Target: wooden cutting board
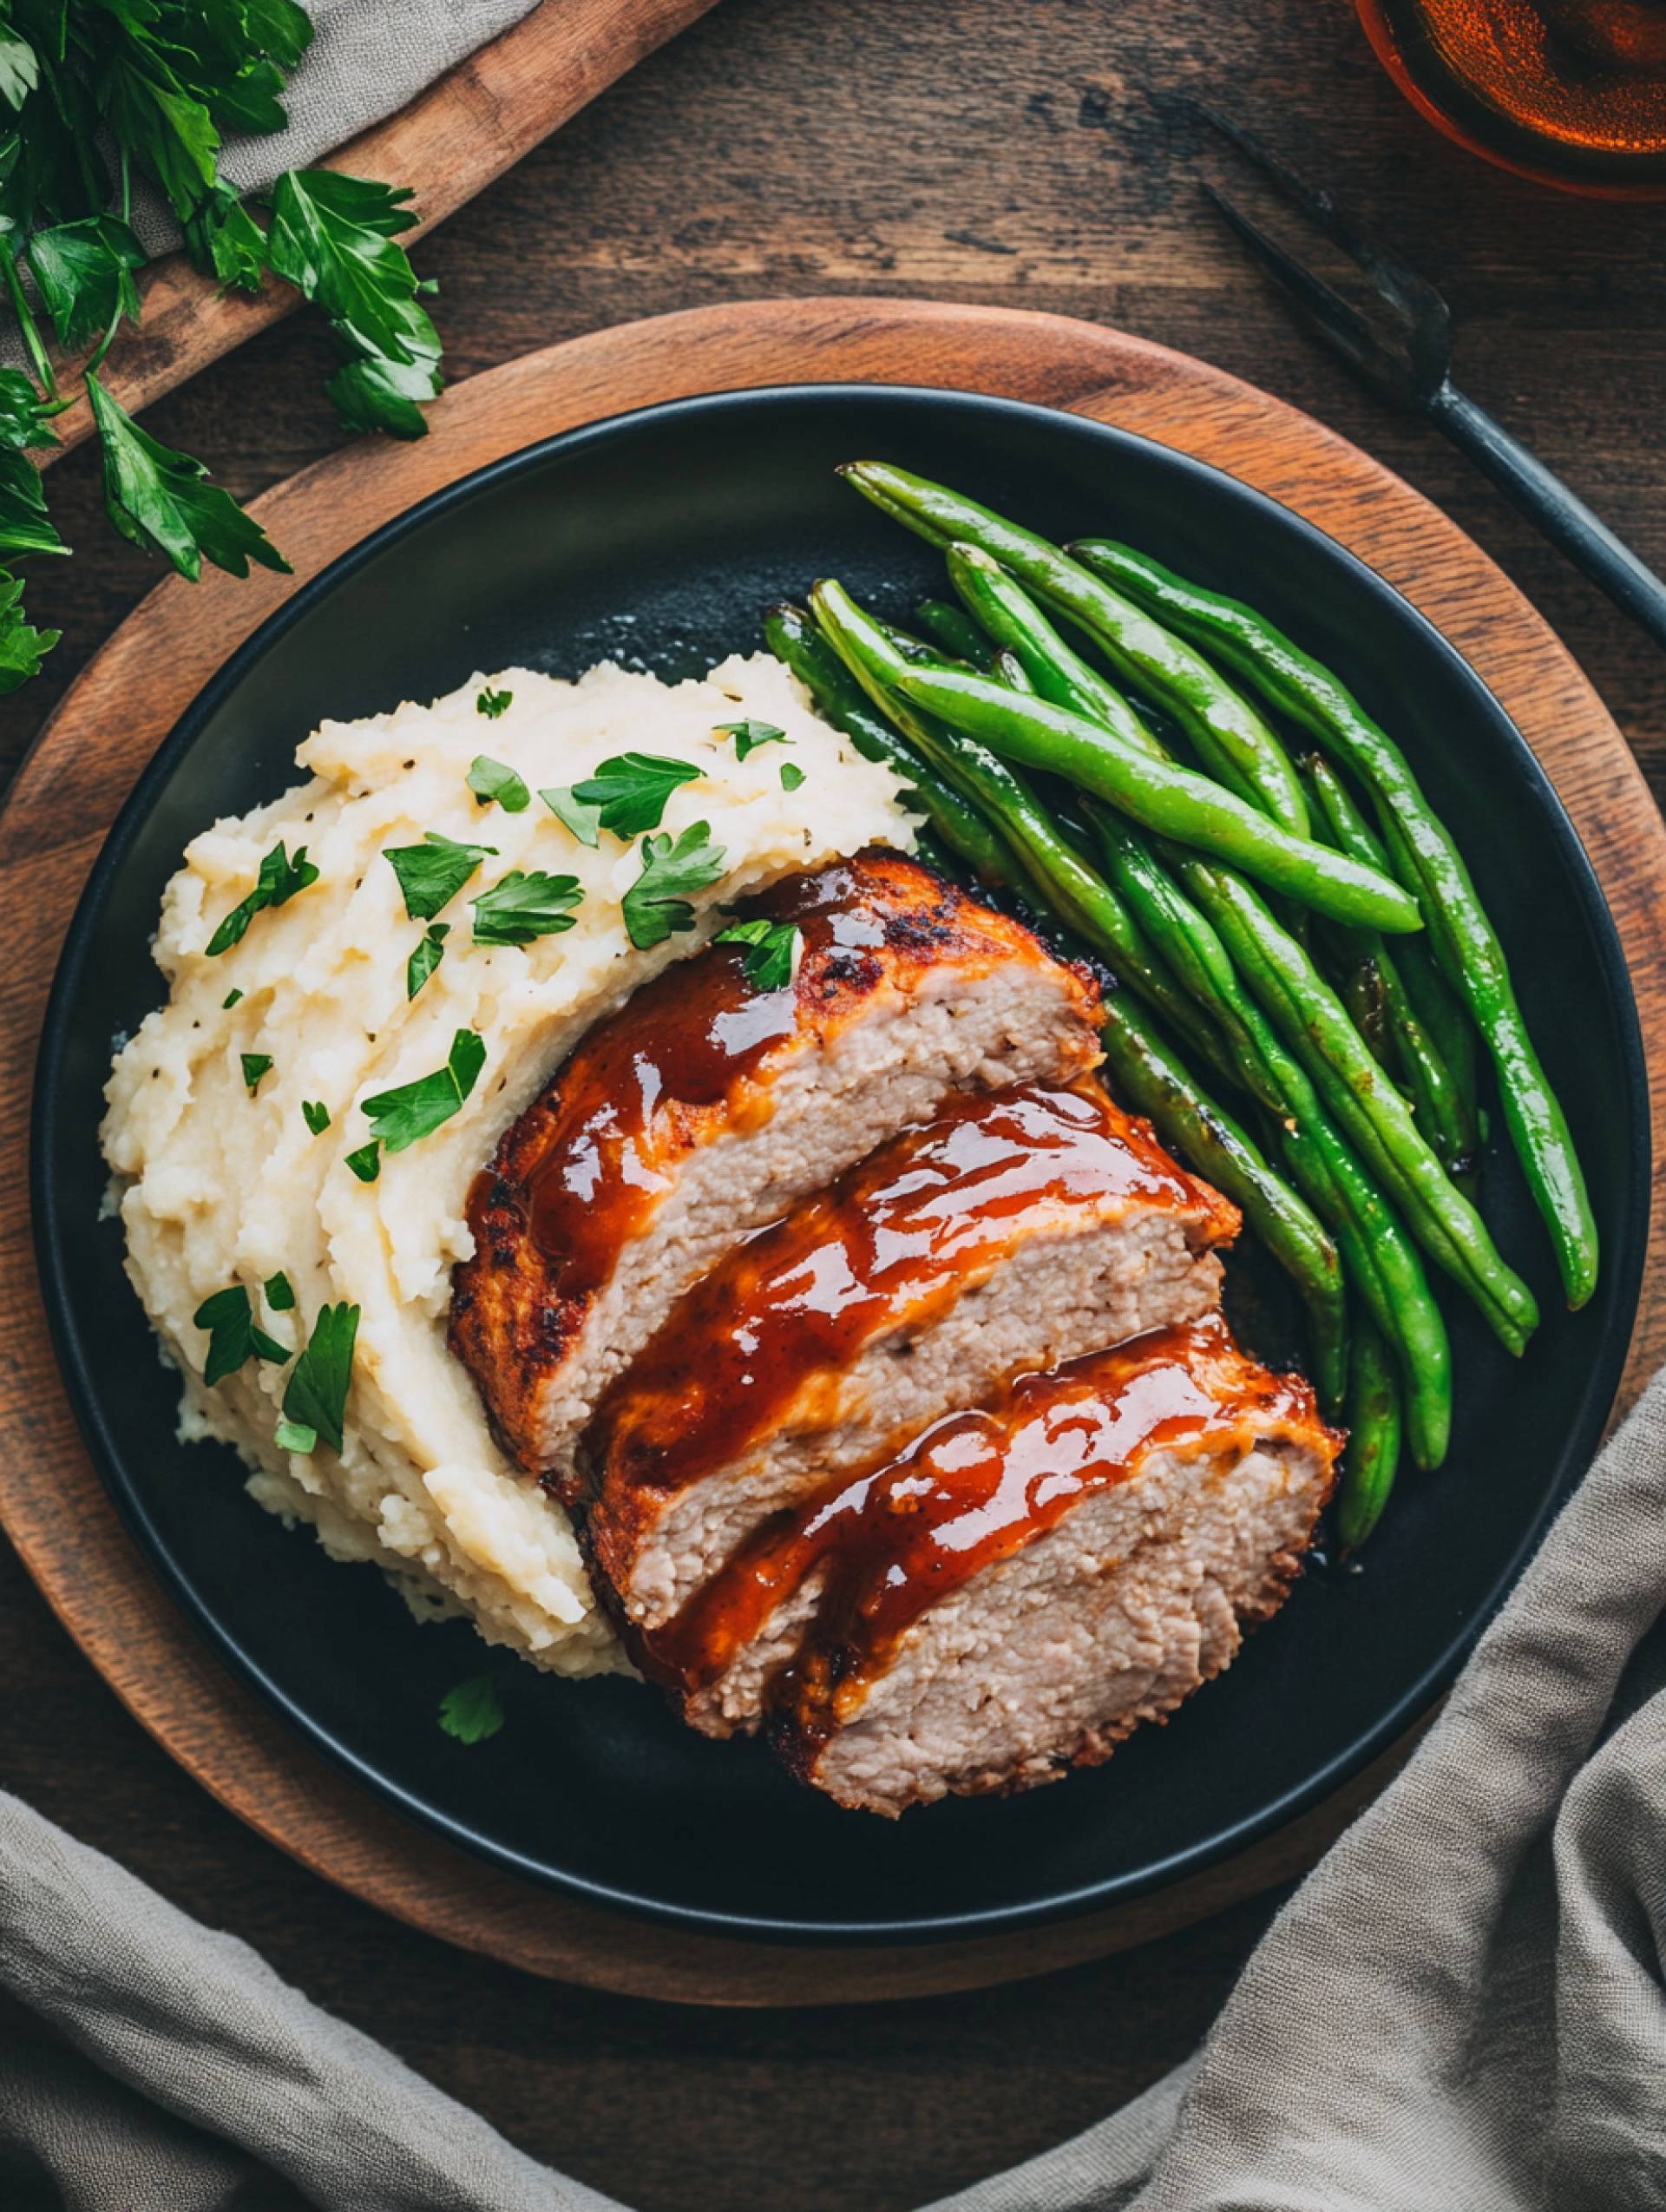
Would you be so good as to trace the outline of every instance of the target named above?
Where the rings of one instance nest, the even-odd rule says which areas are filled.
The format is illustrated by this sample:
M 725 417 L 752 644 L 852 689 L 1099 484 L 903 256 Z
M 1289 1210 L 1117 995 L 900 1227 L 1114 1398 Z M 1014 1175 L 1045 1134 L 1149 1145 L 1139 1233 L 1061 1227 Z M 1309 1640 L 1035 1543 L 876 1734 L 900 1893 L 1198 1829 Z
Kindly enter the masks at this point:
M 0 1139 L 0 1519 L 64 1625 L 136 1716 L 204 1786 L 262 1834 L 329 1880 L 434 1934 L 549 1976 L 678 2001 L 749 2005 L 868 2000 L 994 1984 L 1079 1961 L 1159 1935 L 1305 1869 L 1394 1769 L 1406 1747 L 1294 1825 L 1196 1879 L 1110 1911 L 1018 1936 L 901 1949 L 817 1951 L 693 1938 L 572 1901 L 489 1869 L 403 1821 L 303 1747 L 192 1635 L 135 1551 L 82 1448 L 59 1382 L 36 1289 L 25 1192 L 24 1083 L 63 932 L 94 856 L 141 768 L 197 691 L 264 617 L 336 555 L 431 491 L 541 436 L 621 410 L 704 391 L 788 382 L 874 381 L 971 389 L 1053 404 L 1146 434 L 1226 469 L 1290 506 L 1360 554 L 1433 619 L 1503 699 L 1554 779 L 1603 880 L 1626 949 L 1643 1014 L 1656 1132 L 1666 1105 L 1666 832 L 1621 736 L 1571 657 L 1499 569 L 1459 529 L 1407 486 L 1313 421 L 1213 368 L 1118 332 L 1042 315 L 906 301 L 825 299 L 713 307 L 609 330 L 528 357 L 456 386 L 431 413 L 432 435 L 413 446 L 366 440 L 274 488 L 252 510 L 294 564 L 295 575 L 163 582 L 119 629 L 62 702 L 21 776 L 0 827 L 0 904 L 8 955 L 0 979 L 0 1042 L 13 1108 Z M 1666 1351 L 1666 1251 L 1654 1237 L 1626 1395 Z

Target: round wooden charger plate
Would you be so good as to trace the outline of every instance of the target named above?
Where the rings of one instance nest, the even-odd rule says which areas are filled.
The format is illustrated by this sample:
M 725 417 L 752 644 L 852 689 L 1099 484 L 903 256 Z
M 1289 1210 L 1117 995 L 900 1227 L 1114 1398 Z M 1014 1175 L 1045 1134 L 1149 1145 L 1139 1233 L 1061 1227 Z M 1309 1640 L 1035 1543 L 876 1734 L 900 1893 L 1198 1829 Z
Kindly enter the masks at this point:
M 193 1776 L 257 1830 L 318 1874 L 427 1932 L 548 1976 L 675 2001 L 749 2005 L 868 2000 L 991 1985 L 1099 1956 L 1174 1929 L 1305 1869 L 1396 1768 L 1405 1746 L 1290 1827 L 1186 1883 L 1084 1919 L 1012 1936 L 918 1947 L 827 1951 L 743 1944 L 670 1931 L 515 1881 L 406 1823 L 318 1758 L 196 1641 L 133 1545 L 82 1447 L 57 1374 L 36 1290 L 27 1204 L 23 1087 L 66 925 L 107 828 L 158 743 L 235 647 L 298 585 L 393 515 L 479 466 L 567 428 L 671 397 L 779 383 L 865 381 L 969 389 L 1059 406 L 1147 435 L 1216 464 L 1282 502 L 1361 555 L 1432 618 L 1499 695 L 1551 775 L 1600 875 L 1623 941 L 1642 1011 L 1657 1131 L 1666 1095 L 1666 830 L 1620 734 L 1568 653 L 1499 570 L 1456 527 L 1400 480 L 1311 420 L 1216 369 L 1115 331 L 1048 316 L 920 302 L 830 299 L 707 308 L 602 331 L 513 362 L 450 390 L 421 443 L 363 442 L 275 488 L 253 509 L 297 573 L 163 582 L 117 631 L 61 704 L 22 772 L 0 827 L 7 959 L 0 985 L 0 1045 L 18 1107 L 0 1133 L 0 1519 L 60 1619 L 132 1712 Z M 1666 1250 L 1652 1240 L 1626 1395 L 1666 1350 Z

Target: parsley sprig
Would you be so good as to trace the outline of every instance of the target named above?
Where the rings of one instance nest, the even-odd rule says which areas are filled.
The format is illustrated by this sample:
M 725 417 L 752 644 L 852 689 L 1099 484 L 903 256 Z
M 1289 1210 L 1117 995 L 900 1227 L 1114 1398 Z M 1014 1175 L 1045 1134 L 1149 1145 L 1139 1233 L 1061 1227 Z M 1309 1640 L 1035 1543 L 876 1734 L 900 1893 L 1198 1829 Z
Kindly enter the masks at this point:
M 432 1132 L 459 1111 L 475 1086 L 487 1054 L 484 1040 L 473 1030 L 456 1031 L 446 1066 L 433 1073 L 362 1100 L 362 1110 L 377 1129 L 372 1143 L 346 1162 L 361 1180 L 373 1181 L 379 1172 L 379 1152 L 397 1152 Z
M 382 849 L 398 881 L 408 917 L 432 921 L 463 887 L 487 857 L 495 857 L 496 848 L 454 841 L 436 831 L 427 831 L 421 845 Z
M 259 863 L 255 888 L 221 920 L 207 946 L 207 956 L 218 957 L 241 942 L 256 914 L 266 909 L 281 907 L 318 879 L 318 869 L 306 859 L 306 847 L 298 847 L 292 860 L 282 840 Z
M 212 1388 L 253 1357 L 280 1363 L 290 1358 L 289 1350 L 255 1324 L 248 1291 L 244 1286 L 234 1284 L 211 1296 L 199 1306 L 193 1317 L 194 1326 L 210 1331 L 210 1342 L 204 1370 L 204 1383 Z
M 123 327 L 141 321 L 144 298 L 136 279 L 148 257 L 128 221 L 134 177 L 153 182 L 179 220 L 191 263 L 224 285 L 254 292 L 272 279 L 292 285 L 328 319 L 340 361 L 326 389 L 349 428 L 421 436 L 423 408 L 441 390 L 439 342 L 399 236 L 416 223 L 409 191 L 325 170 L 287 170 L 258 199 L 242 200 L 219 175 L 222 135 L 283 132 L 285 82 L 314 37 L 312 19 L 297 0 L 6 0 L 0 6 L 0 101 L 10 112 L 0 137 L 0 278 L 29 368 L 0 371 L 0 561 L 67 551 L 49 520 L 30 449 L 56 443 L 47 422 L 75 397 L 46 333 L 67 353 L 93 345 L 84 379 L 102 455 L 106 508 L 119 532 L 194 578 L 206 561 L 244 576 L 251 562 L 285 569 L 282 555 L 197 462 L 148 436 L 118 404 L 95 373 Z M 0 568 L 0 692 L 35 674 L 59 634 L 27 623 L 19 578 Z
M 596 849 L 599 829 L 605 829 L 626 841 L 659 826 L 666 803 L 676 788 L 700 778 L 703 771 L 691 763 L 672 758 L 630 752 L 602 761 L 592 775 L 569 786 L 542 790 L 540 795 L 583 844 Z
M 742 962 L 746 977 L 764 990 L 784 989 L 793 980 L 803 938 L 797 925 L 760 918 L 731 923 L 718 932 L 714 942 L 738 942 L 747 946 Z
M 574 927 L 575 917 L 570 910 L 582 903 L 583 893 L 576 878 L 569 875 L 555 876 L 541 871 L 511 870 L 470 903 L 474 916 L 474 943 L 481 946 L 523 946 L 541 936 L 564 932 Z
M 747 719 L 725 725 L 719 725 L 717 734 L 733 738 L 736 759 L 744 762 L 752 751 L 762 745 L 772 743 L 791 744 L 791 740 L 785 731 L 778 726 L 759 719 Z
M 692 928 L 695 917 L 685 895 L 705 888 L 725 874 L 725 848 L 711 841 L 709 823 L 703 820 L 690 825 L 674 843 L 669 832 L 645 837 L 641 850 L 641 873 L 622 896 L 622 912 L 630 940 L 638 949 L 647 949 Z

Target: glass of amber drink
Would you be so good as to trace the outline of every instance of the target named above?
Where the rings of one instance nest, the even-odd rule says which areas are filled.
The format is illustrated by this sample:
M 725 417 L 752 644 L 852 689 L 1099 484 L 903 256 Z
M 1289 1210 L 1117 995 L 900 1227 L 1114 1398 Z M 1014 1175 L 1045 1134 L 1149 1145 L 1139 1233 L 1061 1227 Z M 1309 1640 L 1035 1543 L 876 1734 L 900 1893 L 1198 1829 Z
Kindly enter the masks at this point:
M 1359 15 L 1382 62 L 1415 107 L 1453 139 L 1503 167 L 1566 190 L 1610 198 L 1666 198 L 1666 0 L 1356 0 Z

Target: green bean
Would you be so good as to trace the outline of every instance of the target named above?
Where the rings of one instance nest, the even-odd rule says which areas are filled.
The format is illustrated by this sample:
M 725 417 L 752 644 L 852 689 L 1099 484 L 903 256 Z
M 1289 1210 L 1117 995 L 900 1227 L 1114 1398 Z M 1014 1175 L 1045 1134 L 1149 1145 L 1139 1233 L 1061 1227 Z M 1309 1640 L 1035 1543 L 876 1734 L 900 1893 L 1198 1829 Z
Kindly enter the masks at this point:
M 1470 1107 L 1434 1041 L 1422 1024 L 1394 955 L 1378 939 L 1370 942 L 1366 960 L 1379 979 L 1385 1023 L 1397 1048 L 1422 1126 L 1447 1172 L 1460 1186 L 1478 1166 L 1479 1138 Z M 1330 764 L 1315 755 L 1307 765 L 1310 799 L 1340 848 L 1374 864 L 1384 857 L 1382 850 Z
M 1119 546 L 1092 540 L 1078 548 L 1085 561 L 1254 685 L 1263 696 L 1337 754 L 1371 793 L 1382 831 L 1429 920 L 1432 947 L 1447 981 L 1467 1005 L 1494 1060 L 1505 1120 L 1535 1201 L 1550 1231 L 1568 1304 L 1577 1309 L 1591 1298 L 1598 1276 L 1599 1241 L 1586 1186 L 1561 1106 L 1538 1060 L 1517 1001 L 1505 955 L 1453 841 L 1429 804 L 1400 749 L 1334 674 L 1249 607 L 1204 591 Z
M 1407 1395 L 1414 1451 L 1420 1465 L 1433 1467 L 1443 1460 L 1449 1439 L 1452 1401 L 1451 1355 L 1446 1327 L 1411 1240 L 1322 1107 L 1309 1080 L 1242 985 L 1222 941 L 1201 907 L 1184 892 L 1132 830 L 1108 811 L 1089 806 L 1113 881 L 1184 988 L 1215 1008 L 1246 1089 L 1270 1109 L 1279 1126 L 1282 1152 L 1298 1186 L 1337 1242 L 1348 1278 L 1375 1322 L 1396 1347 Z M 1322 1385 L 1321 1396 L 1333 1405 L 1332 1388 Z
M 1348 1436 L 1335 1512 L 1336 1537 L 1345 1554 L 1362 1546 L 1380 1520 L 1394 1483 L 1400 1451 L 1401 1420 L 1400 1398 L 1381 1336 L 1368 1324 L 1354 1333 L 1348 1414 Z
M 1394 931 L 1421 927 L 1415 903 L 1397 885 L 1379 873 L 1285 830 L 1200 774 L 1171 765 L 1117 738 L 1099 724 L 1042 700 L 1018 698 L 1000 683 L 974 673 L 904 663 L 895 681 L 906 698 L 1005 757 L 1059 775 L 1112 803 L 1148 828 L 1228 862 L 1304 905 L 1351 924 Z
M 1223 870 L 1213 869 L 1217 903 L 1214 916 L 1238 970 L 1314 1080 L 1322 1099 L 1406 1214 L 1408 1227 L 1431 1258 L 1471 1293 L 1505 1348 L 1518 1353 L 1538 1317 L 1532 1292 L 1503 1260 L 1479 1214 L 1447 1178 L 1403 1100 L 1366 1049 L 1341 1005 L 1300 946 L 1249 886 Z
M 987 669 L 991 658 L 988 642 L 978 627 L 962 609 L 938 598 L 920 601 L 914 612 L 922 628 L 953 658 L 958 659 L 978 669 Z
M 938 725 L 902 693 L 902 677 L 914 670 L 882 626 L 863 611 L 837 582 L 822 581 L 811 592 L 812 608 L 830 644 L 876 704 L 901 716 L 905 734 L 986 817 L 997 824 L 1040 900 L 1105 958 L 1120 977 L 1158 1008 L 1195 1049 L 1212 1057 L 1219 1049 L 1208 1025 L 1171 982 L 1120 901 L 1059 830 L 1026 782 L 1004 762 L 961 733 Z
M 1256 805 L 1294 837 L 1304 837 L 1309 829 L 1305 801 L 1286 751 L 1258 711 L 1227 683 L 1203 656 L 1059 548 L 950 489 L 888 464 L 861 461 L 840 471 L 873 503 L 934 544 L 969 543 L 994 557 L 1027 586 L 1086 629 L 1131 688 L 1152 695 L 1180 721 L 1204 765 L 1236 795 Z
M 1165 1143 L 1234 1201 L 1265 1248 L 1301 1290 L 1309 1309 L 1341 1312 L 1343 1290 L 1336 1247 L 1309 1206 L 1273 1170 L 1248 1133 L 1199 1088 L 1128 994 L 1118 992 L 1106 998 L 1102 1037 L 1109 1071 L 1119 1097 L 1151 1120 Z
M 823 716 L 848 736 L 864 758 L 889 766 L 913 791 L 942 841 L 983 878 L 994 885 L 1012 883 L 1018 871 L 1001 839 L 987 823 L 889 721 L 873 709 L 852 676 L 800 608 L 783 605 L 767 609 L 764 627 L 770 649 L 803 684 Z
M 1015 654 L 1003 649 L 995 653 L 989 673 L 999 681 L 1010 689 L 1023 694 L 1033 694 L 1034 688 L 1022 663 Z

